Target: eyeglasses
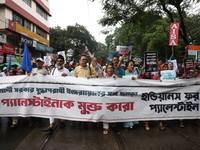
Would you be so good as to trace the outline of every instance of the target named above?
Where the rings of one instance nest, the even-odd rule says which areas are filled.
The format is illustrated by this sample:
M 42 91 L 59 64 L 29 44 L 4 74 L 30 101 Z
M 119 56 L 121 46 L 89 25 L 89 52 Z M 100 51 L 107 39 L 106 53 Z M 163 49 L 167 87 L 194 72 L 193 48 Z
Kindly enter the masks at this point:
M 86 59 L 82 59 L 80 60 L 87 61 L 87 59 Z

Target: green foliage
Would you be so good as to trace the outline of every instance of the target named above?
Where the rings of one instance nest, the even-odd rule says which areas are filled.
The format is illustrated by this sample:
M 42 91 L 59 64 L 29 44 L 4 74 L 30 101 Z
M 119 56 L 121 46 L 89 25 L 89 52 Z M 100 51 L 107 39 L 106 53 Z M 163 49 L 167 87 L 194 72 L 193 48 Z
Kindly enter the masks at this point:
M 169 38 L 169 27 L 171 22 L 180 22 L 179 39 L 179 46 L 174 47 L 174 57 L 178 60 L 182 58 L 182 52 L 184 49 L 184 47 L 190 43 L 195 44 L 200 44 L 200 33 L 199 35 L 200 22 L 199 15 L 187 15 L 190 11 L 191 6 L 199 3 L 199 0 L 148 0 L 139 1 L 137 0 L 105 0 L 107 1 L 102 0 L 103 9 L 105 12 L 103 18 L 98 22 L 104 26 L 110 26 L 121 25 L 121 27 L 115 29 L 114 34 L 108 35 L 106 39 L 107 49 L 111 50 L 115 50 L 117 45 L 131 46 L 133 47 L 132 54 L 138 56 L 143 56 L 144 51 L 158 51 L 159 59 L 164 61 L 170 58 L 172 51 L 172 47 L 168 46 Z
M 56 53 L 59 51 L 65 51 L 71 48 L 71 49 L 75 50 L 75 60 L 78 61 L 79 56 L 84 53 L 85 48 L 87 47 L 89 51 L 90 51 L 93 53 L 101 54 L 101 55 L 97 57 L 100 59 L 100 57 L 106 55 L 102 53 L 105 51 L 104 48 L 103 44 L 97 43 L 94 38 L 84 26 L 77 24 L 74 26 L 69 26 L 65 29 L 60 29 L 62 28 L 58 26 L 53 28 L 50 28 L 51 35 L 50 38 L 50 45 L 55 48 L 54 53 Z M 107 53 L 106 54 L 107 56 Z

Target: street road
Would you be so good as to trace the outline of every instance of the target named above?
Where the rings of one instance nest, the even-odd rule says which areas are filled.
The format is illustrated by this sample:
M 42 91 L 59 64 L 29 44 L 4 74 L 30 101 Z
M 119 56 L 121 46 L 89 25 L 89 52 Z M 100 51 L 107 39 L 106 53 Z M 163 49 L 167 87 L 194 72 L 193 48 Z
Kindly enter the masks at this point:
M 139 125 L 135 125 L 132 130 L 126 131 L 123 128 L 123 123 L 117 123 L 115 128 L 110 125 L 110 130 L 108 135 L 102 135 L 102 123 L 88 123 L 88 129 L 83 129 L 83 127 L 77 126 L 77 122 L 73 121 L 65 121 L 65 128 L 60 128 L 58 120 L 56 123 L 55 129 L 53 133 L 48 133 L 42 132 L 42 129 L 48 126 L 48 119 L 42 119 L 43 123 L 41 127 L 36 127 L 36 124 L 34 124 L 30 128 L 29 123 L 27 118 L 20 118 L 20 121 L 18 127 L 12 130 L 8 125 L 8 118 L 2 118 L 0 125 L 0 150 L 180 150 L 200 150 L 200 127 L 195 124 L 193 120 L 184 120 L 185 126 L 184 128 L 179 128 L 179 120 L 165 121 L 167 124 L 166 130 L 164 131 L 159 130 L 157 121 L 149 121 L 150 130 L 146 131 L 144 128 L 143 122 L 140 122 Z

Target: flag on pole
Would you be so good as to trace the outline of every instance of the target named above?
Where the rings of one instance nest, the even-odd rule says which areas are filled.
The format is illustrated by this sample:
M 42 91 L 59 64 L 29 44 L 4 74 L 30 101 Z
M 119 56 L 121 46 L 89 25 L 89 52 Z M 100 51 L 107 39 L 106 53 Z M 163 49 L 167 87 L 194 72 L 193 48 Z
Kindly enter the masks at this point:
M 31 72 L 32 70 L 32 66 L 29 52 L 28 47 L 28 46 L 25 42 L 24 47 L 24 51 L 22 61 L 21 68 L 28 72 Z
M 103 63 L 103 61 L 104 60 L 100 59 L 99 63 L 102 67 Z
M 11 64 L 12 60 L 12 56 L 11 54 L 8 61 L 7 69 L 8 73 L 11 69 Z

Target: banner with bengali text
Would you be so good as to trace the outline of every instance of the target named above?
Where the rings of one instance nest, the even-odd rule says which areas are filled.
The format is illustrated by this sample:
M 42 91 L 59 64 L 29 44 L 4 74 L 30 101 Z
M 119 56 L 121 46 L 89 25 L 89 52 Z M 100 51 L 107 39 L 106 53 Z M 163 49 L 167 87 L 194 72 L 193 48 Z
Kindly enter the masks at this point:
M 27 76 L 0 77 L 0 117 L 15 116 L 29 117 L 30 116 L 46 118 L 52 117 L 61 119 L 82 121 L 103 122 L 126 122 L 131 121 L 154 120 L 190 119 L 200 119 L 199 106 L 200 79 L 180 79 L 165 81 L 142 79 L 131 80 L 130 78 L 119 78 L 115 80 L 111 78 L 94 78 L 90 79 L 70 77 L 50 76 L 52 75 L 44 76 Z

